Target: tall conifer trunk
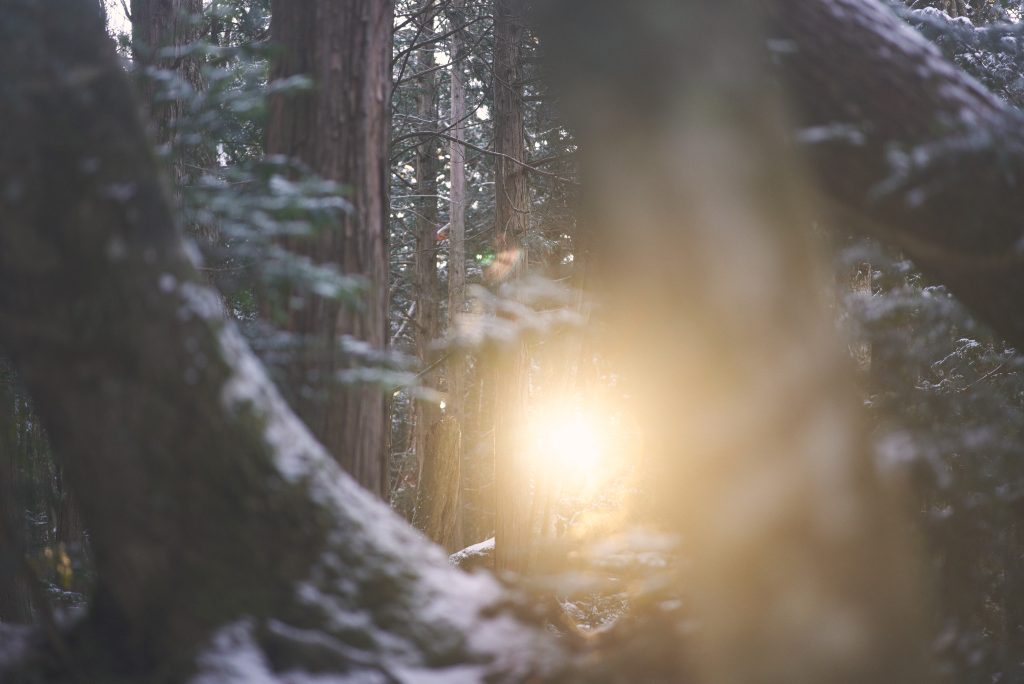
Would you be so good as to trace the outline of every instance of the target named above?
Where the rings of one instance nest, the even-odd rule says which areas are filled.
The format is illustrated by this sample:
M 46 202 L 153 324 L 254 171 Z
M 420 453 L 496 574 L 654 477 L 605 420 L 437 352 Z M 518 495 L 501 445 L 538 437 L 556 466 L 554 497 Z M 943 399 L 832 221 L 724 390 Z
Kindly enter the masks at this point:
M 504 277 L 513 281 L 525 272 L 527 258 L 525 238 L 529 225 L 529 196 L 526 173 L 522 164 L 526 159 L 522 86 L 522 42 L 524 38 L 524 3 L 520 0 L 497 0 L 495 9 L 494 88 L 494 150 L 498 155 L 495 160 L 495 240 L 500 262 L 515 264 Z M 497 375 L 495 419 L 495 537 L 495 565 L 498 570 L 525 571 L 527 562 L 527 527 L 529 483 L 522 452 L 528 385 L 525 349 L 518 345 L 516 349 L 502 352 Z
M 202 35 L 203 0 L 131 0 L 131 18 L 133 58 L 137 67 L 166 70 L 195 90 L 202 90 L 203 84 L 200 61 L 193 55 L 185 56 L 184 51 Z M 171 145 L 174 141 L 175 125 L 184 113 L 185 103 L 180 99 L 157 102 L 158 80 L 149 76 L 141 79 L 142 101 L 148 114 L 153 133 L 159 145 Z M 176 199 L 180 206 L 180 188 L 196 177 L 197 166 L 209 160 L 200 155 L 184 155 L 179 152 L 171 158 L 171 167 Z
M 438 189 L 437 177 L 439 172 L 438 140 L 426 135 L 416 149 L 416 194 L 414 294 L 416 298 L 416 352 L 420 363 L 426 369 L 431 367 L 432 346 L 439 336 L 440 290 L 437 273 Z M 432 43 L 417 51 L 416 68 L 421 74 L 416 80 L 416 112 L 422 129 L 429 132 L 436 129 L 438 92 L 434 53 L 436 46 Z M 416 401 L 415 406 L 415 449 L 421 473 L 428 458 L 427 447 L 428 435 L 440 418 L 438 406 L 434 402 Z M 434 15 L 430 10 L 434 2 L 427 0 L 423 8 L 423 21 L 429 24 L 422 30 L 420 41 L 432 40 Z M 420 381 L 428 386 L 436 388 L 439 374 L 435 369 L 425 371 Z
M 273 79 L 305 74 L 314 79 L 314 90 L 297 96 L 282 96 L 272 100 L 267 131 L 267 152 L 297 158 L 322 177 L 346 185 L 354 210 L 337 225 L 310 238 L 289 240 L 289 247 L 310 256 L 315 262 L 335 262 L 345 274 L 363 277 L 368 285 L 360 307 L 350 307 L 312 295 L 305 296 L 301 306 L 288 310 L 286 328 L 306 340 L 286 370 L 286 389 L 300 416 L 344 468 L 369 490 L 384 497 L 387 488 L 385 442 L 386 413 L 384 396 L 377 387 L 339 386 L 336 375 L 350 364 L 339 349 L 339 340 L 348 335 L 379 350 L 385 346 L 387 302 L 387 189 L 386 147 L 389 120 L 391 35 L 393 3 L 388 0 L 355 0 L 337 3 L 327 0 L 274 0 L 270 35 L 281 52 L 272 69 Z
M 465 172 L 465 148 L 461 143 L 465 135 L 465 87 L 463 81 L 463 42 L 460 32 L 455 31 L 450 40 L 451 71 L 450 76 L 450 133 L 453 139 L 450 143 L 450 182 L 448 276 L 448 324 L 450 332 L 455 332 L 464 309 L 466 281 L 465 212 L 466 183 Z M 465 394 L 466 390 L 466 357 L 460 349 L 451 351 L 447 366 L 447 411 L 460 435 L 464 434 L 466 423 Z M 466 477 L 471 470 L 465 460 L 467 452 L 459 438 L 460 481 L 457 523 L 460 546 L 466 546 L 477 541 L 467 536 Z M 453 29 L 464 22 L 463 0 L 453 0 L 449 13 L 450 23 Z

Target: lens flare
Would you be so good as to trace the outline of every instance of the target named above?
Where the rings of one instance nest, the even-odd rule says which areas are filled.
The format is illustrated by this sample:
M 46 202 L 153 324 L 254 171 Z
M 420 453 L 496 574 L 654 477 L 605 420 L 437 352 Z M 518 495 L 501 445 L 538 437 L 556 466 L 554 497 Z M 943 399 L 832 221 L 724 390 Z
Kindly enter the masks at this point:
M 535 412 L 530 428 L 533 457 L 538 468 L 549 475 L 562 480 L 564 484 L 591 485 L 602 479 L 608 442 L 607 423 L 598 413 L 580 406 L 562 407 L 548 405 L 540 408 Z

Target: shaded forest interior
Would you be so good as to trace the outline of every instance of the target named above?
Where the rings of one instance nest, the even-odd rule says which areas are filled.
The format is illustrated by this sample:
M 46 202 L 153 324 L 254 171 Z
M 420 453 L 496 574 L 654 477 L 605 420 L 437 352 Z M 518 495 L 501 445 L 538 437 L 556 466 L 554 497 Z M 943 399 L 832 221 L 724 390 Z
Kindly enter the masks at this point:
M 1024 682 L 1024 356 L 1024 7 L 1017 0 L 689 0 L 0 0 L 0 682 L 280 682 Z

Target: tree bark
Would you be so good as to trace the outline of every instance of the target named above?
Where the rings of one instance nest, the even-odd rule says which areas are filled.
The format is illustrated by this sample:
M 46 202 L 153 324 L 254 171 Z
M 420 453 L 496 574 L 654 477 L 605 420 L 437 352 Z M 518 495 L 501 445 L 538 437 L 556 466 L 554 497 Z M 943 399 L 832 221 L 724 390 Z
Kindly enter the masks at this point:
M 457 550 L 455 535 L 460 477 L 460 445 L 461 437 L 458 424 L 450 417 L 445 417 L 431 427 L 426 442 L 425 458 L 418 487 L 413 524 L 429 538 L 450 552 Z
M 133 59 L 139 69 L 160 69 L 171 73 L 197 92 L 204 87 L 200 61 L 193 55 L 179 54 L 202 36 L 202 0 L 131 0 L 132 42 Z M 176 123 L 184 113 L 185 102 L 181 99 L 157 102 L 158 80 L 150 76 L 143 76 L 140 81 L 142 99 L 158 145 L 170 145 L 174 143 Z M 200 165 L 200 155 L 188 155 L 180 152 L 172 156 L 171 164 L 176 198 L 180 198 L 180 188 L 198 175 L 194 167 Z
M 438 155 L 438 140 L 427 136 L 416 149 L 416 179 L 415 262 L 414 279 L 416 303 L 416 349 L 418 360 L 424 369 L 431 368 L 433 347 L 439 337 L 440 287 L 437 271 L 438 231 L 438 177 L 440 166 Z M 416 68 L 423 74 L 417 78 L 416 112 L 422 128 L 427 132 L 436 130 L 438 117 L 438 92 L 434 53 L 436 46 L 432 43 L 417 52 Z M 441 418 L 440 410 L 436 402 L 415 400 L 415 449 L 419 466 L 421 487 L 425 464 L 433 458 L 428 451 L 429 436 Z M 434 0 L 427 0 L 421 11 L 426 14 L 424 20 L 432 24 L 423 30 L 421 40 L 428 41 L 434 37 L 433 27 L 434 15 L 428 11 L 434 4 Z M 421 377 L 421 383 L 436 390 L 439 374 L 436 369 L 426 371 Z
M 1022 248 L 1024 205 L 1024 116 L 998 100 L 971 77 L 947 63 L 938 50 L 876 0 L 774 0 L 768 4 L 781 67 L 799 127 L 797 135 L 826 195 L 842 210 L 845 221 L 903 249 L 921 269 L 944 284 L 981 319 L 1017 349 L 1024 349 L 1024 308 L 1019 306 L 1019 293 L 1024 292 L 1024 252 Z
M 507 271 L 495 271 L 495 279 L 514 280 L 525 273 L 527 254 L 525 239 L 529 224 L 530 203 L 525 168 L 526 150 L 522 93 L 522 44 L 525 35 L 524 4 L 521 0 L 497 0 L 495 7 L 494 98 L 495 203 L 495 238 L 498 256 L 495 263 Z M 497 570 L 524 571 L 528 563 L 527 522 L 529 506 L 529 480 L 523 467 L 522 438 L 528 389 L 525 349 L 517 344 L 515 349 L 501 351 L 497 374 L 495 416 L 495 566 Z
M 450 87 L 450 164 L 449 247 L 447 263 L 448 275 L 448 329 L 453 334 L 459 326 L 459 318 L 464 312 L 466 296 L 465 204 L 466 192 L 465 163 L 465 149 L 461 142 L 465 137 L 464 119 L 466 115 L 465 88 L 463 81 L 463 43 L 461 33 L 457 31 L 451 37 L 449 50 L 451 62 Z M 465 396 L 466 390 L 466 357 L 461 350 L 455 349 L 450 352 L 446 370 L 447 384 L 447 401 L 446 414 L 454 420 L 460 433 L 464 431 L 466 423 Z M 464 477 L 460 477 L 459 506 L 456 525 L 460 539 L 459 546 L 465 546 L 473 542 L 467 535 Z M 458 26 L 464 23 L 463 0 L 453 0 L 448 14 L 450 26 Z M 460 476 L 470 471 L 465 461 L 467 450 L 462 447 L 461 433 L 459 442 Z
M 17 429 L 18 407 L 19 400 L 15 392 L 13 377 L 6 372 L 6 363 L 0 361 L 0 451 L 0 623 L 26 624 L 32 622 L 32 606 L 30 589 L 22 571 L 23 565 L 24 541 L 21 537 L 23 513 L 19 492 L 21 480 L 16 456 L 19 450 Z
M 385 498 L 387 486 L 387 459 L 384 450 L 386 419 L 384 394 L 376 387 L 339 387 L 336 374 L 351 363 L 338 349 L 341 337 L 349 335 L 380 351 L 386 342 L 387 285 L 387 173 L 385 153 L 389 118 L 391 36 L 393 4 L 390 0 L 362 0 L 340 3 L 323 0 L 274 0 L 271 33 L 281 51 L 272 69 L 273 79 L 302 74 L 313 77 L 315 89 L 302 95 L 277 97 L 271 101 L 267 134 L 267 154 L 281 154 L 300 160 L 321 177 L 347 185 L 354 210 L 334 228 L 307 239 L 289 240 L 289 247 L 320 262 L 335 262 L 344 274 L 363 277 L 367 285 L 361 306 L 353 309 L 306 293 L 301 307 L 288 309 L 286 328 L 307 341 L 286 370 L 286 389 L 298 413 L 343 467 L 364 487 Z

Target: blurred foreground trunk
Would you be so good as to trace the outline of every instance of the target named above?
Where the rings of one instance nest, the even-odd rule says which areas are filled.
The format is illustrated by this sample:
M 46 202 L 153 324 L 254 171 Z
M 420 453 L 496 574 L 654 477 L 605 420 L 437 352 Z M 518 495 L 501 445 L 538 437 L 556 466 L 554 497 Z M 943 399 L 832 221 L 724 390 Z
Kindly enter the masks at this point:
M 909 531 L 876 467 L 866 442 L 848 358 L 836 335 L 822 263 L 810 238 L 811 206 L 792 152 L 785 147 L 785 121 L 764 55 L 757 12 L 744 1 L 617 3 L 570 0 L 563 3 L 548 37 L 580 138 L 590 221 L 600 233 L 601 282 L 621 363 L 641 402 L 663 507 L 690 563 L 686 590 L 698 628 L 679 657 L 691 660 L 705 682 L 922 682 L 925 648 L 917 570 Z
M 842 223 L 865 231 L 902 250 L 923 270 L 942 282 L 981 319 L 1018 349 L 1024 349 L 1024 309 L 1018 301 L 1024 289 L 1024 228 L 1020 219 L 1024 212 L 1024 115 L 992 95 L 978 82 L 943 58 L 938 49 L 877 0 L 774 0 L 768 3 L 771 41 L 799 128 L 796 136 L 815 171 L 820 186 L 841 212 Z

